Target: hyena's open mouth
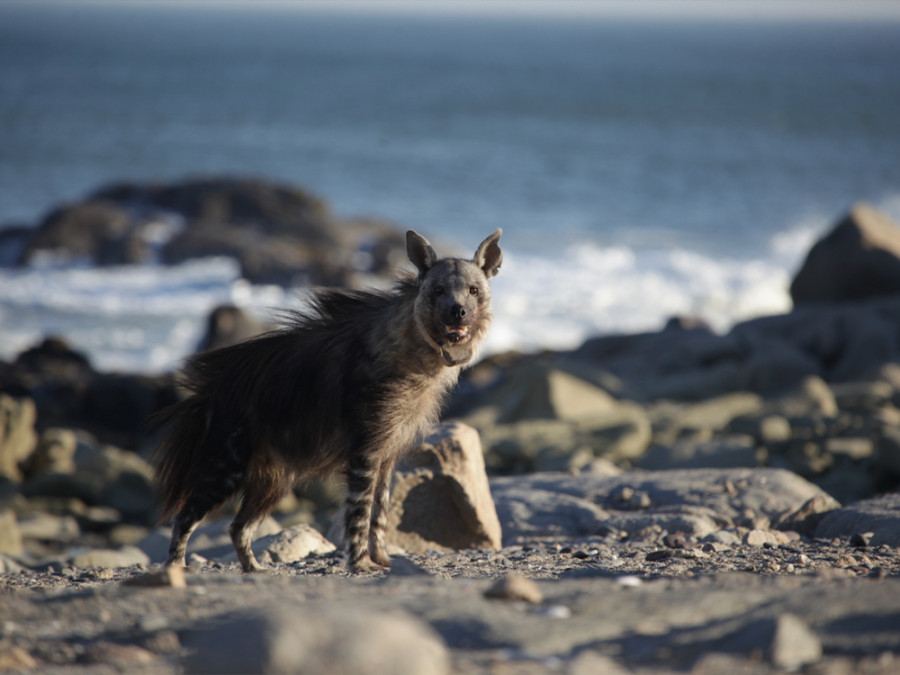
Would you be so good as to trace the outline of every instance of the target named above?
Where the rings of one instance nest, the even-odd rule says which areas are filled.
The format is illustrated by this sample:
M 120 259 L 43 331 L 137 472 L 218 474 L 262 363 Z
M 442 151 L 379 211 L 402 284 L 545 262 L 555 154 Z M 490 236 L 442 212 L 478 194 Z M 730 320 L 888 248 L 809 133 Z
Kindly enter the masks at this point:
M 466 325 L 456 326 L 444 325 L 444 333 L 447 339 L 452 343 L 457 343 L 468 337 L 470 326 Z

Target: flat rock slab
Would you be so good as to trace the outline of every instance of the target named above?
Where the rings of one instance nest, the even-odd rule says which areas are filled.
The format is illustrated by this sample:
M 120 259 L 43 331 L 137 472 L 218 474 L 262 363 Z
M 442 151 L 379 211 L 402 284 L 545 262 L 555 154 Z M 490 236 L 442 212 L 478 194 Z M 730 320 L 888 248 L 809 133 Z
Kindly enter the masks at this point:
M 491 485 L 506 544 L 536 536 L 584 536 L 616 529 L 631 533 L 656 525 L 672 532 L 680 531 L 699 537 L 735 524 L 737 520 L 761 516 L 774 523 L 816 498 L 819 510 L 839 509 L 839 504 L 818 487 L 789 471 L 778 469 L 695 469 L 665 471 L 637 471 L 615 476 L 608 475 L 545 473 L 492 479 Z

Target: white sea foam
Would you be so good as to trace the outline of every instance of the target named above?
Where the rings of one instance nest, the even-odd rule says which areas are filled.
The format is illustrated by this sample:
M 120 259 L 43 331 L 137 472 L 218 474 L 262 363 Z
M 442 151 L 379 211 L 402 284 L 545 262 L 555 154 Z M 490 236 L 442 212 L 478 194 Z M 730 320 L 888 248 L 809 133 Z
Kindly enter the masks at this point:
M 593 335 L 659 330 L 671 316 L 686 315 L 703 319 L 718 331 L 726 331 L 735 321 L 789 310 L 788 277 L 808 246 L 810 234 L 820 231 L 817 223 L 806 223 L 772 240 L 772 254 L 767 260 L 718 260 L 685 249 L 653 250 L 585 245 L 543 256 L 506 250 L 503 272 L 494 280 L 495 321 L 484 352 L 574 348 Z M 190 261 L 174 267 L 153 266 L 108 268 L 0 270 L 0 358 L 9 359 L 47 335 L 61 335 L 87 354 L 98 369 L 157 373 L 174 368 L 194 349 L 204 329 L 206 316 L 218 304 L 233 304 L 253 310 L 263 318 L 288 305 L 297 303 L 297 293 L 272 286 L 253 286 L 240 278 L 237 263 L 223 258 Z

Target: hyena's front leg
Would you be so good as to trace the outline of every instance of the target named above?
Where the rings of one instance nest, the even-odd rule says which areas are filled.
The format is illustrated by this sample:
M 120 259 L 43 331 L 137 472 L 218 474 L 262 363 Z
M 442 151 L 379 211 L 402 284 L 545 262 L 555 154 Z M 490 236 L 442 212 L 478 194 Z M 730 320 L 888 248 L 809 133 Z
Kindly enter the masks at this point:
M 376 563 L 387 568 L 392 565 L 387 550 L 385 538 L 389 511 L 390 487 L 393 470 L 393 462 L 386 462 L 379 467 L 376 482 L 369 537 L 368 548 L 371 559 Z
M 345 534 L 348 566 L 354 571 L 374 571 L 381 570 L 382 566 L 371 560 L 369 553 L 369 539 L 378 475 L 378 469 L 372 466 L 366 457 L 362 456 L 351 460 L 347 475 L 348 490 L 345 513 Z

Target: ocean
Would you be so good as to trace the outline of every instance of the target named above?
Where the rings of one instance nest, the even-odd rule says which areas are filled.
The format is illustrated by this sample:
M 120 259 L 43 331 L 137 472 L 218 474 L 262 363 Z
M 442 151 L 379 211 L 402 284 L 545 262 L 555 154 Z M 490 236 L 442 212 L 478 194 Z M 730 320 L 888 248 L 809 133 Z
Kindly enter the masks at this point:
M 299 10 L 291 5 L 38 2 L 0 2 L 0 225 L 35 224 L 51 209 L 114 181 L 161 182 L 200 176 L 254 176 L 301 186 L 326 199 L 339 215 L 387 219 L 464 252 L 502 226 L 505 267 L 494 283 L 495 322 L 486 352 L 574 348 L 589 336 L 660 329 L 673 314 L 699 317 L 721 332 L 747 318 L 790 310 L 788 284 L 810 245 L 857 201 L 867 201 L 900 220 L 900 21 L 636 19 L 599 13 L 479 15 L 374 11 L 357 2 L 358 11 Z M 229 301 L 263 314 L 296 300 L 294 290 L 248 285 L 230 260 L 210 259 L 173 267 L 0 269 L 0 358 L 8 359 L 48 333 L 65 336 L 101 369 L 158 372 L 176 367 L 201 336 L 206 312 Z

